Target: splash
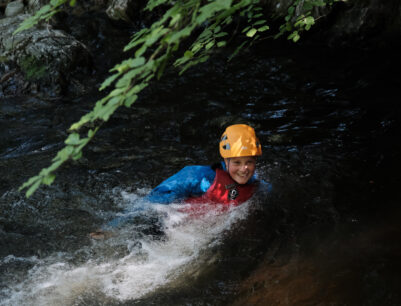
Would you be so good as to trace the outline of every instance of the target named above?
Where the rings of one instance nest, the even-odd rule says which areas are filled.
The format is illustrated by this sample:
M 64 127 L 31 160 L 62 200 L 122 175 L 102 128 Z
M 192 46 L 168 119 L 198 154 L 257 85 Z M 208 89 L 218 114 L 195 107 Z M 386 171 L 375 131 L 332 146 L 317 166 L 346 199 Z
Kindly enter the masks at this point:
M 82 302 L 89 298 L 91 302 L 108 303 L 135 300 L 155 292 L 162 287 L 184 278 L 193 265 L 198 264 L 200 256 L 210 256 L 207 250 L 220 244 L 222 233 L 230 228 L 237 221 L 246 217 L 248 212 L 248 203 L 224 212 L 217 206 L 202 210 L 203 214 L 191 215 L 183 204 L 159 205 L 150 205 L 144 202 L 142 196 L 135 193 L 123 192 L 119 195 L 126 212 L 121 216 L 129 220 L 115 229 L 111 238 L 99 241 L 94 241 L 73 253 L 54 254 L 44 259 L 8 257 L 2 261 L 27 260 L 32 264 L 24 281 L 12 284 L 0 292 L 2 306 L 15 305 L 35 305 L 71 305 Z

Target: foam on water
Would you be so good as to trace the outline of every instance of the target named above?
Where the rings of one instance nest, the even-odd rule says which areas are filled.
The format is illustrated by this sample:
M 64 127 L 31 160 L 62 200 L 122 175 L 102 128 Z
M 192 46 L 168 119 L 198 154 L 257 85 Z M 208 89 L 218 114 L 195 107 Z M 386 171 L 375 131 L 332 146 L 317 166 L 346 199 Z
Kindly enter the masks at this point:
M 210 209 L 195 217 L 184 211 L 183 204 L 159 205 L 144 205 L 141 195 L 122 192 L 123 206 L 130 209 L 127 213 L 131 216 L 137 216 L 146 223 L 145 217 L 149 215 L 156 216 L 162 225 L 163 234 L 141 233 L 141 224 L 128 224 L 116 230 L 114 234 L 110 239 L 99 241 L 92 241 L 90 245 L 85 246 L 81 251 L 94 254 L 82 263 L 77 264 L 70 261 L 72 254 L 55 254 L 44 259 L 27 258 L 33 265 L 24 281 L 10 285 L 7 289 L 3 289 L 0 294 L 3 298 L 0 305 L 69 305 L 74 304 L 84 296 L 92 296 L 100 302 L 109 301 L 116 301 L 135 300 L 184 276 L 186 269 L 196 262 L 200 255 L 204 256 L 208 249 L 219 244 L 221 235 L 225 230 L 229 229 L 238 220 L 246 217 L 248 210 L 248 204 L 244 204 L 229 211 L 223 212 L 217 208 Z M 4 261 L 15 260 L 10 255 Z M 116 252 L 118 248 L 123 248 L 125 252 Z

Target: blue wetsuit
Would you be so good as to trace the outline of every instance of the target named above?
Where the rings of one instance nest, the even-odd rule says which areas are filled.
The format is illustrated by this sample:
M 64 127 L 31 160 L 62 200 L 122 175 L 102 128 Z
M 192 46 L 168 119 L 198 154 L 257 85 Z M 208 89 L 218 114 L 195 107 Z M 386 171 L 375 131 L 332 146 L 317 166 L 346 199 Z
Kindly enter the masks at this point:
M 215 168 L 220 167 L 224 170 L 226 170 L 224 161 L 213 166 L 186 166 L 178 172 L 164 181 L 152 190 L 146 198 L 149 201 L 155 203 L 168 204 L 177 201 L 187 199 L 187 198 L 200 196 L 208 190 L 214 181 L 216 174 Z M 266 188 L 266 191 L 270 191 L 271 185 L 265 182 L 261 181 L 262 185 Z M 254 183 L 257 179 L 255 174 L 247 183 Z

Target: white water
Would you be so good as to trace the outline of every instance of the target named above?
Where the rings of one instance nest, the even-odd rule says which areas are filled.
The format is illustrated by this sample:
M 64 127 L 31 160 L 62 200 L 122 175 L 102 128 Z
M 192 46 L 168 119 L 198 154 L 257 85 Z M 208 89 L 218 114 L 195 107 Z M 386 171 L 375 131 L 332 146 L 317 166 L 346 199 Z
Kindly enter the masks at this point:
M 212 256 L 207 250 L 219 244 L 222 233 L 230 228 L 238 220 L 246 217 L 248 210 L 248 203 L 224 213 L 217 210 L 211 210 L 200 216 L 192 217 L 182 211 L 183 204 L 161 205 L 145 205 L 140 195 L 122 192 L 123 206 L 130 209 L 130 215 L 143 214 L 140 216 L 156 215 L 162 218 L 165 236 L 155 238 L 148 234 L 139 236 L 134 234 L 139 230 L 142 224 L 129 224 L 118 229 L 110 239 L 99 241 L 93 241 L 74 254 L 58 253 L 43 259 L 39 259 L 35 257 L 26 258 L 6 257 L 0 264 L 6 264 L 14 260 L 27 261 L 33 266 L 29 271 L 24 281 L 17 283 L 10 283 L 9 288 L 0 291 L 0 305 L 73 305 L 86 298 L 97 299 L 101 302 L 134 300 L 153 292 L 162 286 L 170 285 L 184 276 L 192 267 L 197 265 L 201 256 Z M 71 259 L 78 253 L 92 254 L 82 263 L 77 264 Z

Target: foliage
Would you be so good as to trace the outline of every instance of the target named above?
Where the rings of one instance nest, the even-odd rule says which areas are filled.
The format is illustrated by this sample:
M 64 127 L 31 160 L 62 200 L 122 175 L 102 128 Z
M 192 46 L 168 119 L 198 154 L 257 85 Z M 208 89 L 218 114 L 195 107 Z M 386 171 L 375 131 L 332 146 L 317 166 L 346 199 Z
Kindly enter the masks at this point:
M 20 187 L 20 189 L 28 188 L 26 193 L 28 197 L 42 184 L 50 185 L 55 179 L 54 171 L 68 160 L 78 160 L 82 155 L 82 149 L 94 136 L 102 123 L 107 121 L 114 112 L 121 106 L 130 107 L 137 99 L 139 94 L 149 83 L 153 79 L 159 79 L 167 66 L 171 63 L 182 73 L 192 66 L 207 61 L 213 50 L 226 46 L 232 24 L 238 15 L 240 20 L 246 19 L 246 24 L 240 31 L 246 40 L 236 48 L 231 57 L 236 55 L 240 49 L 258 39 L 269 29 L 262 8 L 258 6 L 259 0 L 158 0 L 149 0 L 145 10 L 150 11 L 162 7 L 165 11 L 162 17 L 149 27 L 144 28 L 133 35 L 131 41 L 125 46 L 124 51 L 131 53 L 131 57 L 118 64 L 110 70 L 112 74 L 101 85 L 100 90 L 109 90 L 108 94 L 97 102 L 93 110 L 85 115 L 69 128 L 70 134 L 65 142 L 66 146 L 57 154 L 49 167 L 44 169 L 36 176 L 31 178 Z M 289 8 L 284 27 L 280 29 L 280 36 L 287 31 L 296 30 L 290 34 L 289 38 L 296 42 L 299 38 L 299 31 L 308 30 L 314 21 L 310 14 L 313 8 L 325 4 L 320 0 L 296 0 L 293 5 Z M 53 0 L 37 12 L 35 16 L 24 21 L 16 33 L 32 26 L 43 20 L 48 20 L 67 3 L 74 5 L 76 1 L 60 0 Z M 296 16 L 295 11 L 302 1 L 302 15 Z M 184 41 L 189 43 L 189 48 L 180 48 Z M 295 18 L 295 23 L 290 22 Z
M 61 7 L 66 3 L 69 2 L 70 6 L 74 6 L 76 2 L 76 0 L 51 0 L 48 4 L 43 6 L 35 15 L 30 18 L 25 19 L 14 33 L 15 34 L 30 28 L 37 24 L 41 21 L 48 21 L 56 14 L 61 11 Z
M 323 7 L 327 5 L 331 5 L 335 2 L 342 1 L 340 0 L 296 0 L 288 7 L 287 14 L 285 17 L 285 22 L 280 26 L 279 33 L 275 35 L 275 39 L 283 35 L 287 32 L 291 33 L 286 37 L 296 43 L 300 38 L 300 33 L 305 30 L 308 31 L 315 23 L 315 19 L 312 15 L 313 10 L 319 7 Z

